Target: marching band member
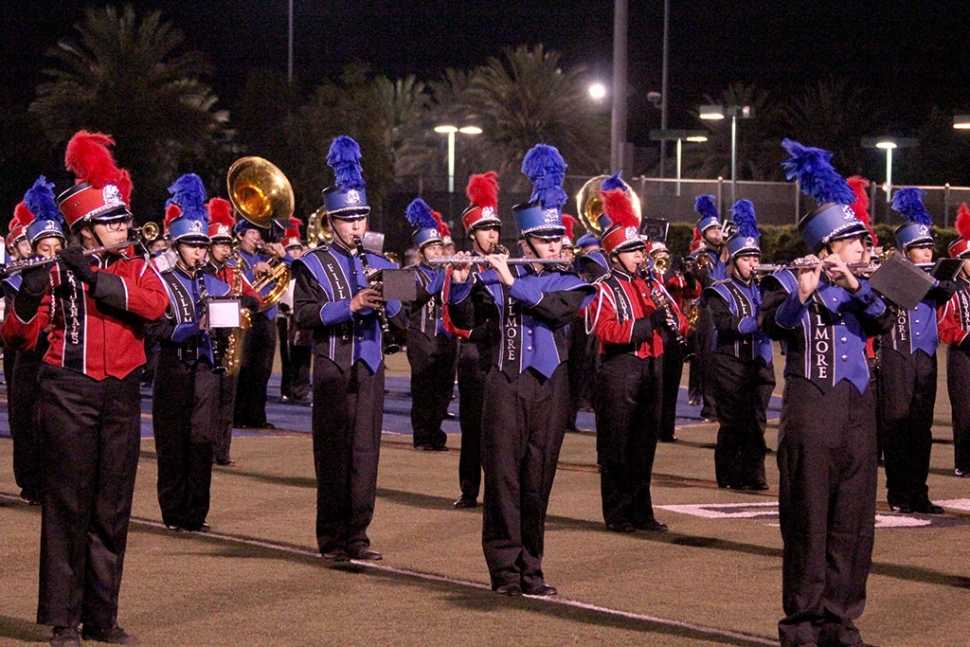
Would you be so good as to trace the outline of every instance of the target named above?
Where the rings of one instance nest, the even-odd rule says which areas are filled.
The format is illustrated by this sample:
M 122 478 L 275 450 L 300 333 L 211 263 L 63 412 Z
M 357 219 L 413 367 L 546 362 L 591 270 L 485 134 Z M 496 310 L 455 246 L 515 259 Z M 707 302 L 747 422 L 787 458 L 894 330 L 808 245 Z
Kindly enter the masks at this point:
M 464 330 L 453 325 L 447 300 L 451 279 L 450 271 L 443 290 L 443 320 L 445 328 L 460 338 L 457 371 L 459 398 L 459 419 L 462 437 L 459 461 L 459 474 L 460 496 L 453 504 L 457 509 L 476 507 L 481 484 L 482 464 L 481 453 L 482 411 L 487 373 L 491 362 L 490 349 L 499 335 L 497 320 L 489 317 L 473 328 Z M 484 174 L 471 175 L 465 190 L 470 202 L 460 218 L 468 238 L 472 241 L 472 255 L 484 256 L 494 253 L 499 246 L 502 225 L 497 204 L 499 188 L 497 172 L 491 171 Z M 471 274 L 480 274 L 489 268 L 477 262 L 470 267 Z
M 659 437 L 660 442 L 676 442 L 675 432 L 678 395 L 685 362 L 689 360 L 690 347 L 677 341 L 665 327 L 660 330 L 664 345 L 664 354 L 662 383 L 663 387 L 662 408 Z M 700 293 L 699 284 L 691 277 L 687 277 L 672 261 L 669 250 L 663 241 L 648 242 L 649 257 L 654 263 L 666 261 L 668 268 L 661 278 L 668 293 L 679 311 L 686 315 L 688 311 L 687 302 L 698 297 Z
M 237 258 L 232 254 L 234 221 L 231 203 L 223 198 L 213 197 L 206 205 L 209 215 L 209 244 L 208 265 L 203 269 L 231 287 L 235 296 L 249 296 L 250 312 L 256 312 L 261 304 L 261 298 L 242 271 L 238 267 Z M 239 365 L 234 365 L 219 374 L 219 388 L 216 418 L 219 436 L 214 448 L 214 459 L 216 464 L 222 466 L 232 466 L 236 463 L 231 457 L 231 444 Z M 216 335 L 215 343 L 224 345 L 223 352 L 231 352 L 228 337 L 223 338 L 221 330 L 214 330 L 209 335 Z M 235 343 L 242 344 L 246 328 L 230 333 L 236 335 Z M 228 359 L 223 355 L 222 362 L 225 368 L 226 362 L 238 362 L 238 357 Z
M 785 616 L 778 624 L 782 646 L 830 643 L 849 646 L 863 642 L 854 622 L 863 612 L 874 533 L 877 468 L 874 389 L 869 388 L 869 373 L 865 355 L 866 337 L 888 330 L 889 316 L 885 303 L 872 290 L 867 280 L 853 275 L 845 265 L 861 260 L 866 230 L 848 206 L 856 199 L 845 180 L 830 166 L 831 153 L 785 139 L 783 144 L 792 157 L 784 163 L 789 180 L 797 177 L 802 188 L 820 204 L 798 222 L 799 232 L 813 254 L 805 258 L 814 263 L 811 267 L 781 271 L 763 279 L 762 320 L 771 339 L 787 342 L 785 383 L 777 457 L 780 475 L 779 508 L 783 548 L 783 604 Z
M 313 330 L 314 348 L 312 433 L 317 489 L 316 535 L 320 551 L 328 561 L 381 560 L 383 555 L 371 549 L 367 530 L 374 512 L 384 399 L 383 322 L 398 315 L 402 305 L 397 301 L 382 302 L 380 292 L 369 286 L 367 270 L 397 269 L 396 265 L 382 255 L 365 250 L 359 241 L 366 233 L 370 211 L 361 174 L 359 145 L 350 137 L 340 135 L 331 145 L 327 160 L 336 174 L 336 185 L 324 191 L 323 196 L 333 234 L 332 245 L 314 248 L 295 263 L 297 274 L 294 302 L 296 326 Z
M 937 388 L 937 347 L 939 343 L 936 313 L 951 297 L 956 286 L 950 281 L 938 282 L 913 310 L 908 310 L 886 300 L 893 317 L 893 325 L 890 331 L 880 336 L 878 347 L 877 402 L 879 441 L 885 461 L 887 500 L 893 511 L 940 514 L 945 510 L 929 500 L 927 482 L 931 458 L 933 417 Z M 893 195 L 892 208 L 906 217 L 907 223 L 894 230 L 897 247 L 912 262 L 918 264 L 932 263 L 934 240 L 930 230 L 932 218 L 923 204 L 921 196 L 924 192 L 916 188 L 901 188 Z
M 271 377 L 277 342 L 276 318 L 278 306 L 274 306 L 253 314 L 245 338 L 235 403 L 234 426 L 241 428 L 254 428 L 275 429 L 275 425 L 267 421 L 266 410 L 268 383 Z M 270 232 L 259 227 L 240 216 L 234 228 L 238 241 L 238 263 L 250 283 L 254 283 L 258 277 L 270 271 L 272 258 L 276 256 L 289 267 L 294 260 L 279 242 L 266 242 L 263 237 Z M 270 283 L 260 292 L 264 297 L 275 288 Z
M 453 391 L 456 348 L 451 334 L 444 329 L 441 314 L 441 295 L 446 276 L 444 268 L 430 266 L 427 262 L 442 255 L 442 238 L 431 208 L 419 197 L 408 205 L 405 216 L 412 227 L 411 239 L 418 252 L 420 261 L 407 269 L 414 269 L 417 286 L 417 299 L 408 305 L 407 356 L 411 371 L 412 405 L 410 415 L 414 448 L 425 451 L 446 451 L 446 434 L 441 428 Z
M 43 497 L 43 455 L 42 438 L 36 416 L 36 405 L 39 388 L 38 376 L 42 363 L 42 359 L 48 348 L 47 331 L 42 331 L 34 348 L 17 351 L 7 348 L 4 358 L 7 379 L 9 424 L 13 443 L 13 468 L 15 481 L 21 489 L 21 499 L 30 505 L 40 505 Z M 51 257 L 64 246 L 63 216 L 57 208 L 51 184 L 42 175 L 17 206 L 11 226 L 11 239 L 19 249 L 14 257 L 23 260 L 37 255 Z M 14 274 L 2 280 L 5 296 L 11 305 L 22 282 L 21 274 Z M 30 251 L 25 254 L 20 241 L 26 241 Z M 8 307 L 7 313 L 12 313 L 12 307 Z M 8 356 L 10 368 L 6 367 Z
M 291 277 L 289 285 L 279 304 L 277 320 L 282 374 L 280 386 L 282 402 L 301 402 L 306 400 L 310 388 L 311 346 L 312 340 L 307 331 L 302 331 L 292 320 L 293 295 L 295 287 L 295 278 Z M 300 235 L 300 227 L 302 223 L 299 219 L 291 217 L 282 242 L 285 253 L 295 260 L 302 256 L 303 247 Z
M 724 244 L 723 233 L 714 195 L 702 195 L 697 197 L 695 204 L 695 210 L 699 215 L 696 228 L 700 235 L 701 245 L 696 254 L 696 260 L 690 274 L 701 284 L 701 290 L 711 286 L 716 281 L 727 279 L 726 259 L 727 255 Z M 714 349 L 715 339 L 714 325 L 703 295 L 698 303 L 698 315 L 695 326 L 693 342 L 695 351 L 692 369 L 697 368 L 700 385 L 701 419 L 712 420 L 716 414 L 716 404 L 713 392 L 711 357 Z
M 603 182 L 601 192 L 607 226 L 603 226 L 602 245 L 611 265 L 611 272 L 597 281 L 597 298 L 588 309 L 592 329 L 600 343 L 601 360 L 593 396 L 596 421 L 598 462 L 600 467 L 603 514 L 606 526 L 610 531 L 628 533 L 638 529 L 664 532 L 668 527 L 655 518 L 649 489 L 660 426 L 664 348 L 660 330 L 666 328 L 686 334 L 687 319 L 677 310 L 653 270 L 643 273 L 645 243 L 638 232 L 638 222 L 618 174 Z
M 759 327 L 760 291 L 754 267 L 760 260 L 759 232 L 752 202 L 740 199 L 735 206 L 733 219 L 738 231 L 727 241 L 729 278 L 715 283 L 705 290 L 705 300 L 715 325 L 715 348 L 711 360 L 711 377 L 719 425 L 715 454 L 715 473 L 718 487 L 747 490 L 768 490 L 765 472 L 765 445 L 766 412 L 775 384 L 771 340 Z
M 160 273 L 169 298 L 167 315 L 149 327 L 149 334 L 160 342 L 160 352 L 154 384 L 152 414 L 158 464 L 157 493 L 163 521 L 168 529 L 176 531 L 209 532 L 206 516 L 209 512 L 213 449 L 222 437 L 217 414 L 219 387 L 218 364 L 213 352 L 213 340 L 209 330 L 206 309 L 208 298 L 228 295 L 231 287 L 211 274 L 202 271 L 210 243 L 205 191 L 200 178 L 193 173 L 179 178 L 168 190 L 172 195 L 167 204 L 166 227 L 172 250 L 176 253 L 176 264 Z
M 31 253 L 29 242 L 26 238 L 26 227 L 33 219 L 33 215 L 22 201 L 16 205 L 13 216 L 8 227 L 8 234 L 4 242 L 9 262 L 29 258 Z M 3 291 L 5 316 L 13 311 L 13 302 L 22 281 L 22 276 L 18 273 L 3 279 L 0 283 Z M 7 379 L 9 400 L 10 379 L 13 375 L 18 351 L 6 346 L 3 350 L 3 368 L 5 376 L 11 376 Z
M 949 257 L 963 259 L 963 266 L 956 280 L 956 290 L 945 306 L 940 309 L 938 315 L 938 329 L 940 341 L 947 344 L 947 389 L 952 411 L 952 423 L 954 443 L 954 474 L 959 478 L 970 478 L 970 401 L 967 397 L 966 386 L 970 377 L 970 210 L 965 203 L 961 203 L 955 224 L 959 237 L 948 246 Z
M 456 325 L 470 330 L 489 320 L 496 321 L 501 334 L 493 340 L 485 390 L 482 424 L 482 457 L 485 485 L 482 543 L 493 590 L 501 595 L 556 595 L 556 589 L 545 583 L 542 567 L 545 516 L 565 427 L 569 392 L 565 363 L 568 356 L 566 341 L 567 327 L 591 299 L 593 288 L 573 273 L 543 264 L 508 266 L 506 253 L 487 256 L 491 268 L 470 280 L 468 264 L 454 266 L 449 294 L 450 312 Z M 555 147 L 539 144 L 526 154 L 522 169 L 536 187 L 529 202 L 513 208 L 522 252 L 530 259 L 559 259 L 563 233 L 560 210 L 568 198 L 561 186 L 566 166 Z
M 41 331 L 50 325 L 49 347 L 40 376 L 39 414 L 45 439 L 44 459 L 46 482 L 42 512 L 40 580 L 37 622 L 54 626 L 52 644 L 80 646 L 79 624 L 85 639 L 129 645 L 136 639 L 117 625 L 118 601 L 140 445 L 140 368 L 144 363 L 144 325 L 163 316 L 168 300 L 158 275 L 144 259 L 127 255 L 129 247 L 115 248 L 127 240 L 132 216 L 127 206 L 131 185 L 127 172 L 118 169 L 108 148 L 114 142 L 109 136 L 82 131 L 73 136 L 67 146 L 66 163 L 79 182 L 59 196 L 59 206 L 75 240 L 82 246 L 62 250 L 59 263 L 24 270 L 22 287 L 1 329 L 5 344 L 20 348 L 34 348 Z

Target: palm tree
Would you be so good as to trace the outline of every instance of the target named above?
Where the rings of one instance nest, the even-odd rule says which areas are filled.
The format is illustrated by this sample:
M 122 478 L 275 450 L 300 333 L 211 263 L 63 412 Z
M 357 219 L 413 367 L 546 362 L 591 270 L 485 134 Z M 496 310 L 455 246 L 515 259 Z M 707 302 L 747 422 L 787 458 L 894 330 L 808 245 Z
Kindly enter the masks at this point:
M 83 22 L 77 25 L 79 41 L 61 41 L 48 54 L 54 65 L 44 71 L 50 80 L 40 84 L 30 110 L 39 117 L 47 138 L 55 145 L 62 144 L 81 128 L 111 133 L 117 141 L 116 155 L 120 165 L 131 171 L 137 192 L 135 198 L 143 212 L 147 208 L 160 217 L 168 185 L 187 163 L 200 164 L 207 150 L 224 138 L 229 113 L 215 109 L 217 98 L 200 78 L 209 70 L 205 59 L 198 53 L 182 49 L 184 36 L 156 12 L 149 13 L 139 21 L 132 6 L 127 5 L 120 11 L 113 7 L 87 8 Z
M 484 131 L 478 146 L 480 169 L 495 169 L 504 179 L 502 187 L 528 191 L 528 181 L 518 172 L 524 155 L 537 142 L 556 146 L 568 165 L 570 175 L 595 175 L 609 166 L 609 116 L 588 99 L 583 76 L 585 70 L 578 67 L 564 72 L 560 67 L 560 54 L 538 45 L 532 48 L 525 46 L 504 49 L 503 59 L 488 58 L 486 65 L 471 72 L 466 90 L 460 94 L 458 103 L 465 118 L 477 121 Z

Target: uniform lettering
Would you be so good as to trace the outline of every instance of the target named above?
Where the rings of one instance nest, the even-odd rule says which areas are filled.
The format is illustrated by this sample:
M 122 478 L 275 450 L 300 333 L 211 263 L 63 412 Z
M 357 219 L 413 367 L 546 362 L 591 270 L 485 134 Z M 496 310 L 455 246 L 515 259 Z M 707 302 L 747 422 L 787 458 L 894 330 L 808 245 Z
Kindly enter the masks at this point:
M 815 360 L 814 364 L 817 378 L 822 379 L 828 379 L 828 371 L 829 365 L 827 359 L 827 355 L 831 348 L 830 341 L 830 327 L 826 326 L 822 321 L 821 314 L 815 313 L 815 329 L 813 349 L 815 353 Z

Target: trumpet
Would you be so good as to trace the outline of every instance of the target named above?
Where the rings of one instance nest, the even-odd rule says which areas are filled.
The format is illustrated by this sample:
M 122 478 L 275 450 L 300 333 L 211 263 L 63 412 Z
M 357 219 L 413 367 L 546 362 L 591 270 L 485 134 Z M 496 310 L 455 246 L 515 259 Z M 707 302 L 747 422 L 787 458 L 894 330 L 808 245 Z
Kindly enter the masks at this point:
M 129 229 L 129 237 L 133 232 L 137 238 L 131 238 L 112 244 L 84 250 L 82 255 L 87 256 L 128 247 L 138 243 L 144 247 L 146 243 L 156 238 L 158 234 L 158 225 L 150 222 L 143 226 Z M 49 257 L 38 256 L 14 261 L 0 267 L 0 278 L 6 278 L 27 269 L 51 264 L 60 261 L 60 256 L 56 254 Z

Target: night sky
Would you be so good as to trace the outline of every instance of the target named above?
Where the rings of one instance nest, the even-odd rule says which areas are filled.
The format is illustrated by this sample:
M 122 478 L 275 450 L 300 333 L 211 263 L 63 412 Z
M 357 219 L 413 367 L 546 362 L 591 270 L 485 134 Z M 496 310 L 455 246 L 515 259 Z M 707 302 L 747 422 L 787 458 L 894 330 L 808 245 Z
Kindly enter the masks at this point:
M 958 0 L 881 1 L 869 0 L 671 0 L 670 87 L 670 128 L 691 127 L 689 113 L 709 95 L 717 99 L 731 82 L 754 83 L 781 99 L 794 90 L 828 77 L 843 77 L 879 96 L 891 96 L 893 126 L 904 132 L 919 125 L 934 105 L 953 113 L 970 112 L 970 10 Z M 447 67 L 470 68 L 501 52 L 501 47 L 539 43 L 563 53 L 564 66 L 583 64 L 608 83 L 612 45 L 612 0 L 560 1 L 438 1 L 295 0 L 295 74 L 307 90 L 326 77 L 336 79 L 347 64 L 356 60 L 368 62 L 372 70 L 395 78 L 411 74 L 430 81 Z M 250 67 L 286 68 L 287 0 L 144 0 L 132 3 L 140 10 L 157 9 L 184 31 L 191 45 L 209 54 L 217 70 L 211 81 L 229 109 Z M 0 79 L 10 98 L 26 103 L 40 79 L 44 52 L 60 38 L 70 37 L 86 3 L 67 0 L 4 0 L 0 5 Z M 637 139 L 659 124 L 659 114 L 646 102 L 647 91 L 660 91 L 663 13 L 663 0 L 629 0 L 630 32 L 631 137 Z

